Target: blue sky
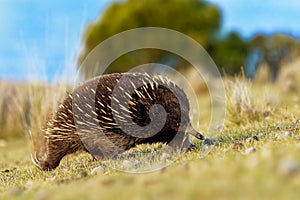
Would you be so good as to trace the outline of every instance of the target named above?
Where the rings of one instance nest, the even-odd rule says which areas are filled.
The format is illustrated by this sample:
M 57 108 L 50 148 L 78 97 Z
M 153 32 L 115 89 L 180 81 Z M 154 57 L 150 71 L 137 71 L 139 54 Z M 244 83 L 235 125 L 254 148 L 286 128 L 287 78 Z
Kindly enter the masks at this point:
M 250 0 L 246 1 L 240 0 L 208 0 L 217 5 L 221 8 L 223 17 L 224 17 L 223 24 L 223 28 L 227 30 L 234 30 L 238 31 L 244 35 L 245 37 L 249 37 L 256 33 L 267 33 L 279 32 L 289 34 L 298 37 L 300 36 L 300 0 Z
M 1 24 L 0 39 L 0 79 L 15 80 L 19 81 L 39 79 L 45 81 L 53 81 L 63 73 L 71 79 L 75 76 L 75 71 L 74 67 L 80 47 L 81 38 L 83 31 L 87 24 L 97 18 L 105 8 L 112 0 L 53 0 L 49 1 L 33 0 L 0 0 L 0 20 Z M 296 0 L 287 0 L 283 1 L 269 0 L 251 0 L 247 1 L 237 0 L 208 0 L 219 6 L 222 11 L 223 19 L 223 31 L 235 30 L 238 31 L 245 37 L 249 37 L 258 32 L 268 33 L 277 32 L 282 32 L 298 36 L 300 36 L 300 1 Z

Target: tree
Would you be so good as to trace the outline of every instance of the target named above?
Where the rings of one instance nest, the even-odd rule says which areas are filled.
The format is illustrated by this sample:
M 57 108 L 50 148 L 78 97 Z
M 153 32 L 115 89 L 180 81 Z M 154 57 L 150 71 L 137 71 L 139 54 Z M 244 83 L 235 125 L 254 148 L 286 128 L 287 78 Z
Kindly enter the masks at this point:
M 209 49 L 209 51 L 212 57 L 221 71 L 222 72 L 224 72 L 229 75 L 235 74 L 240 72 L 242 67 L 244 67 L 245 62 L 247 59 L 249 52 L 249 43 L 245 41 L 235 32 L 231 32 L 223 38 L 216 39 L 212 44 L 212 45 Z
M 270 72 L 270 77 L 272 81 L 276 81 L 277 77 L 278 77 L 278 73 L 284 62 L 288 60 L 292 52 L 296 47 L 297 43 L 293 38 L 287 35 L 280 34 L 276 34 L 269 36 L 267 36 L 260 34 L 254 37 L 252 41 L 253 47 L 253 51 L 257 51 L 260 55 L 260 59 L 258 63 L 257 61 L 257 64 L 256 69 L 261 63 L 266 63 L 269 68 Z
M 219 31 L 221 19 L 220 12 L 218 8 L 201 0 L 127 0 L 112 3 L 105 11 L 102 16 L 88 26 L 85 32 L 83 40 L 84 49 L 79 58 L 79 63 L 82 63 L 88 54 L 100 43 L 111 36 L 123 31 L 139 27 L 162 27 L 172 29 L 181 32 L 190 36 L 201 44 L 205 48 L 211 45 L 213 39 L 217 32 Z M 143 50 L 132 52 L 122 56 L 113 63 L 111 65 L 106 72 L 126 71 L 131 67 L 150 62 L 155 62 L 162 63 L 165 57 L 174 58 L 176 57 L 168 52 L 151 49 L 143 49 Z M 182 60 L 175 63 L 174 67 L 180 66 L 185 62 Z M 85 73 L 86 69 L 83 69 L 83 73 Z

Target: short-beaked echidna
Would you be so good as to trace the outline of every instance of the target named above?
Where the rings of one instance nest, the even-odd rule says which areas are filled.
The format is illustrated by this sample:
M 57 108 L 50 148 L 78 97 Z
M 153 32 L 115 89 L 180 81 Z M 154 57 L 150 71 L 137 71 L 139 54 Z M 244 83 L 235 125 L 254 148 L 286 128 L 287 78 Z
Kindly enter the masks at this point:
M 94 158 L 102 160 L 113 157 L 139 144 L 146 143 L 155 143 L 159 142 L 168 144 L 173 147 L 180 148 L 189 148 L 191 144 L 186 137 L 190 134 L 199 139 L 205 139 L 202 135 L 194 130 L 190 122 L 189 113 L 189 103 L 186 95 L 184 91 L 171 81 L 164 77 L 157 75 L 151 76 L 145 73 L 115 73 L 96 77 L 84 83 L 75 89 L 67 96 L 54 115 L 47 123 L 41 131 L 45 139 L 45 150 L 34 154 L 33 161 L 36 166 L 43 170 L 50 170 L 56 168 L 65 155 L 81 150 L 88 151 Z

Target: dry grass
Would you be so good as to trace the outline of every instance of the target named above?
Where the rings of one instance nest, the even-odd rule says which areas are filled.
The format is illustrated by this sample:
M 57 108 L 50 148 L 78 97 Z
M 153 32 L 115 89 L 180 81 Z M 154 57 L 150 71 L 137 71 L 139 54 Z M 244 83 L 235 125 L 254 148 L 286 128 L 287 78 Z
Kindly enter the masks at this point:
M 0 97 L 0 126 L 1 132 L 0 139 L 8 139 L 24 137 L 35 144 L 35 149 L 39 148 L 41 139 L 40 130 L 49 117 L 55 112 L 58 103 L 66 96 L 66 92 L 68 87 L 67 84 L 63 83 L 59 85 L 48 85 L 40 83 L 25 84 L 23 83 L 12 83 L 0 82 L 0 88 L 1 94 L 5 94 Z
M 20 119 L 20 110 L 18 110 L 16 98 L 15 97 L 17 93 L 17 90 L 15 85 L 7 82 L 1 81 L 0 82 L 0 94 L 1 92 L 0 101 L 0 138 L 5 138 L 10 137 L 12 138 L 18 136 L 19 133 L 21 129 Z
M 278 79 L 276 83 L 280 89 L 284 92 L 288 93 L 291 92 L 298 92 L 300 89 L 299 79 L 300 77 L 300 59 L 299 59 L 294 62 L 281 68 L 281 71 L 279 75 Z
M 262 120 L 269 117 L 273 114 L 273 109 L 270 103 L 266 97 L 258 95 L 254 96 L 252 90 L 252 83 L 246 79 L 244 75 L 235 77 L 233 80 L 227 79 L 225 82 L 226 87 L 227 109 L 227 115 L 228 113 L 227 122 L 233 123 L 237 125 L 244 125 L 256 121 Z

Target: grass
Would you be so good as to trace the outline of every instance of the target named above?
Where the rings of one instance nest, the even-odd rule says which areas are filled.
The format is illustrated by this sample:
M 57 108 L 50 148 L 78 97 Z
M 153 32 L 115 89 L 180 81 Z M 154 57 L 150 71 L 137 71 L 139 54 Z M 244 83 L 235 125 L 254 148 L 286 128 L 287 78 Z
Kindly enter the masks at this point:
M 300 97 L 296 92 L 283 93 L 276 85 L 250 83 L 241 76 L 235 79 L 226 79 L 227 97 L 227 115 L 226 122 L 216 143 L 207 156 L 202 156 L 199 151 L 203 146 L 202 142 L 195 141 L 198 149 L 179 156 L 167 167 L 150 173 L 134 174 L 116 170 L 111 166 L 123 164 L 114 161 L 102 162 L 92 160 L 91 156 L 86 153 L 80 153 L 66 156 L 59 167 L 55 171 L 47 172 L 41 171 L 32 165 L 30 155 L 34 148 L 29 137 L 20 134 L 20 129 L 17 134 L 11 132 L 14 123 L 22 128 L 24 124 L 24 113 L 19 115 L 13 115 L 9 118 L 11 122 L 6 122 L 5 130 L 9 130 L 0 138 L 0 199 L 140 199 L 298 199 L 298 189 L 300 185 L 300 132 L 299 111 Z M 31 107 L 29 120 L 33 129 L 33 139 L 38 140 L 38 128 L 48 116 L 44 113 L 52 113 L 58 99 L 65 95 L 65 87 L 58 92 L 50 88 L 43 96 L 36 87 L 30 86 L 31 89 L 23 89 L 22 92 L 36 91 L 31 96 L 30 105 L 36 105 Z M 134 154 L 154 151 L 163 147 L 163 145 L 158 144 L 153 146 L 145 145 L 132 150 Z M 136 157 L 145 165 L 149 160 L 142 157 Z M 26 95 L 19 95 L 18 100 L 25 103 Z M 208 94 L 201 94 L 202 100 L 209 101 Z M 42 99 L 48 99 L 44 107 L 38 103 Z M 91 173 L 97 166 L 103 166 L 95 173 Z M 55 93 L 60 95 L 55 98 L 49 98 Z M 205 130 L 205 122 L 200 125 L 201 129 Z M 209 109 L 202 112 L 209 113 Z M 7 111 L 4 117 L 10 114 Z M 8 134 L 18 135 L 13 137 Z
M 226 86 L 227 107 L 228 121 L 238 125 L 250 123 L 253 121 L 258 121 L 270 116 L 273 112 L 272 113 L 272 108 L 266 98 L 259 95 L 255 97 L 252 93 L 251 88 L 251 82 L 245 78 L 244 74 L 242 77 L 237 77 L 232 81 L 229 80 Z

